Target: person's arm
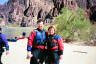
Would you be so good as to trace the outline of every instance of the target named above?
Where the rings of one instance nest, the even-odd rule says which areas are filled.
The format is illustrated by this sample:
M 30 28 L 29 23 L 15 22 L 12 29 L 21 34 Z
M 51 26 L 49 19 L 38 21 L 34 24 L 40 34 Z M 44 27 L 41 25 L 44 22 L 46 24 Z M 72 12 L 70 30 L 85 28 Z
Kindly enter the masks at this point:
M 63 41 L 61 37 L 59 37 L 57 41 L 58 41 L 58 45 L 59 49 L 58 53 L 61 59 L 62 57 L 64 48 L 63 43 Z
M 6 49 L 6 54 L 10 53 L 9 52 L 9 47 L 8 42 L 5 35 L 3 33 L 1 36 L 3 42 Z
M 28 60 L 31 56 L 31 52 L 32 44 L 34 39 L 35 33 L 36 32 L 32 31 L 29 36 L 28 38 L 27 47 L 27 58 Z
M 27 47 L 27 51 L 31 51 L 32 44 L 34 39 L 35 33 L 35 31 L 32 31 L 29 36 L 28 38 Z

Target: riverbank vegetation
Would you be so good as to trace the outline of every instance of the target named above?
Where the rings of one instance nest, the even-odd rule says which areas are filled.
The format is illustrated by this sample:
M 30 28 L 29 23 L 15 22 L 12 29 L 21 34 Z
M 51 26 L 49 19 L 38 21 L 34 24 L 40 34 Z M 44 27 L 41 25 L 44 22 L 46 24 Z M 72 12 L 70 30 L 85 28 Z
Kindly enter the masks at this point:
M 84 10 L 80 8 L 79 8 L 76 10 L 68 10 L 68 8 L 64 8 L 61 10 L 61 14 L 60 14 L 56 17 L 54 19 L 52 24 L 55 25 L 57 30 L 56 31 L 58 34 L 62 36 L 64 40 L 68 42 L 69 41 L 82 41 L 91 42 L 95 42 L 96 40 L 96 30 L 95 26 L 90 23 L 90 20 L 85 18 L 84 15 Z

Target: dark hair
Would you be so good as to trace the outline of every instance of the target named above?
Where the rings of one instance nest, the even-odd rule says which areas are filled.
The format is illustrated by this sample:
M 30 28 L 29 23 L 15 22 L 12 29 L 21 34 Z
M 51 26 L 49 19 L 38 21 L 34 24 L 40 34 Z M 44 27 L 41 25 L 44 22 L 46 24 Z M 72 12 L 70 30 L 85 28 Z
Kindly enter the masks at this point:
M 41 22 L 45 22 L 44 21 L 43 19 L 39 19 L 37 22 L 37 24 Z
M 26 32 L 24 32 L 23 31 L 22 36 L 25 36 L 26 34 Z

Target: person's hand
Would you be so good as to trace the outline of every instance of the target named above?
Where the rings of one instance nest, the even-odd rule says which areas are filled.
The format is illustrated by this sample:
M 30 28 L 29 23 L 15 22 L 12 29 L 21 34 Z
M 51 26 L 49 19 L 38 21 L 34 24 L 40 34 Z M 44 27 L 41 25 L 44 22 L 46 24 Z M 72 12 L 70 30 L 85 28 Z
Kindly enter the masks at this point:
M 27 59 L 30 59 L 32 56 L 30 51 L 28 51 L 27 54 Z
M 6 52 L 6 55 L 10 54 L 9 53 L 8 49 Z
M 63 55 L 61 55 L 60 54 L 59 59 L 62 59 Z

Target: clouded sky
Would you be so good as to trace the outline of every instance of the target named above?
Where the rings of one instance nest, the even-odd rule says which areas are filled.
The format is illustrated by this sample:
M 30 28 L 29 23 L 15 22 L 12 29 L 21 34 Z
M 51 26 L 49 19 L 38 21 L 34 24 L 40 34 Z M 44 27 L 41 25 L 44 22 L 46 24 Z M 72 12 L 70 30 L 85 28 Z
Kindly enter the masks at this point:
M 8 0 L 0 0 L 0 4 L 5 4 L 3 3 L 8 2 Z

